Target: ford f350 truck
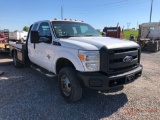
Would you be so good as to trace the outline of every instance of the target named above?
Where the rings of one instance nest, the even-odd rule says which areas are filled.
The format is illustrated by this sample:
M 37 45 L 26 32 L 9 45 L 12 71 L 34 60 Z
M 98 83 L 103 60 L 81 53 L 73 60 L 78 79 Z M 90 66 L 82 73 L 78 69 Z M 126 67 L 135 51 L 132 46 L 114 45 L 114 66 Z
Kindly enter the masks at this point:
M 16 44 L 10 45 L 10 52 L 13 57 L 15 67 L 21 67 L 29 65 L 49 77 L 53 77 L 58 75 L 59 87 L 62 95 L 67 102 L 74 102 L 80 100 L 83 88 L 88 88 L 92 90 L 106 90 L 112 88 L 132 82 L 142 75 L 142 66 L 140 63 L 140 56 L 141 52 L 140 47 L 137 43 L 130 41 L 117 39 L 117 38 L 104 37 L 100 36 L 98 32 L 92 27 L 88 24 L 81 22 L 68 20 L 55 20 L 51 21 L 45 20 L 47 21 L 43 21 L 35 22 L 30 28 L 29 33 L 27 37 L 26 44 Z

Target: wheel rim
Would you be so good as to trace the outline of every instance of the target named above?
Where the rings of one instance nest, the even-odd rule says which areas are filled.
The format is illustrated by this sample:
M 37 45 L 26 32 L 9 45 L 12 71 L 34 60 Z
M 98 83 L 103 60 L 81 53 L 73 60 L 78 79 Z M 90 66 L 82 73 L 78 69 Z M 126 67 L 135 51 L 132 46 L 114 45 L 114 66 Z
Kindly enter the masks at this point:
M 71 87 L 69 78 L 65 75 L 64 74 L 61 78 L 61 88 L 63 92 L 66 96 L 69 96 L 71 93 Z
M 16 66 L 16 53 L 14 51 L 13 60 L 13 61 Z

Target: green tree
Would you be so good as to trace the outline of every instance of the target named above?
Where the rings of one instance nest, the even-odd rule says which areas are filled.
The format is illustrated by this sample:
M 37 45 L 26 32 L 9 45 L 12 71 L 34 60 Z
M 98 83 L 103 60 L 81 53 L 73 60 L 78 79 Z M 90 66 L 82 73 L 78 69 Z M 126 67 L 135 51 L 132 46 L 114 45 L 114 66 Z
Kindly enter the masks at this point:
M 24 25 L 23 31 L 29 32 L 27 31 L 29 31 L 29 27 L 25 26 Z

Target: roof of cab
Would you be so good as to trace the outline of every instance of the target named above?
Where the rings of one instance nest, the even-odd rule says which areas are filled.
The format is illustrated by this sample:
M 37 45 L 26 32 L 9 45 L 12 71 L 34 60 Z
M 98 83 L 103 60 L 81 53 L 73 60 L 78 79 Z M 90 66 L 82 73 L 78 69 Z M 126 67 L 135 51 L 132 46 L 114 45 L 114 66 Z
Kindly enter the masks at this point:
M 67 19 L 61 20 L 56 19 L 52 20 L 43 20 L 35 22 L 34 23 L 34 24 L 42 22 L 48 22 L 57 21 L 61 21 L 74 22 L 84 23 L 83 19 L 82 21 L 81 21 L 69 19 L 68 21 Z

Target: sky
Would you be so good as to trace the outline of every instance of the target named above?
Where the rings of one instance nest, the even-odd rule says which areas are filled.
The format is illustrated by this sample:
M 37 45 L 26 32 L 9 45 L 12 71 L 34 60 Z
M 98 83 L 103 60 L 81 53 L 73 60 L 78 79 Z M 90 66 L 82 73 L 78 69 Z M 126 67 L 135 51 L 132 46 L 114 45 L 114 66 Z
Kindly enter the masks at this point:
M 101 32 L 105 26 L 111 27 L 116 26 L 118 22 L 120 26 L 125 29 L 130 28 L 135 28 L 139 27 L 137 25 L 142 23 L 149 22 L 151 4 L 151 0 L 0 0 L 0 30 L 7 29 L 11 31 L 20 30 L 22 30 L 24 26 L 29 26 L 35 22 L 37 21 L 44 20 L 52 20 L 55 18 L 61 20 L 61 6 L 63 9 L 63 18 L 67 18 L 68 19 L 72 18 L 72 20 L 76 19 L 80 21 L 84 20 L 84 22 L 89 24 L 95 28 L 96 29 L 101 29 Z M 160 0 L 153 0 L 152 21 L 153 22 L 159 22 L 160 20 Z

